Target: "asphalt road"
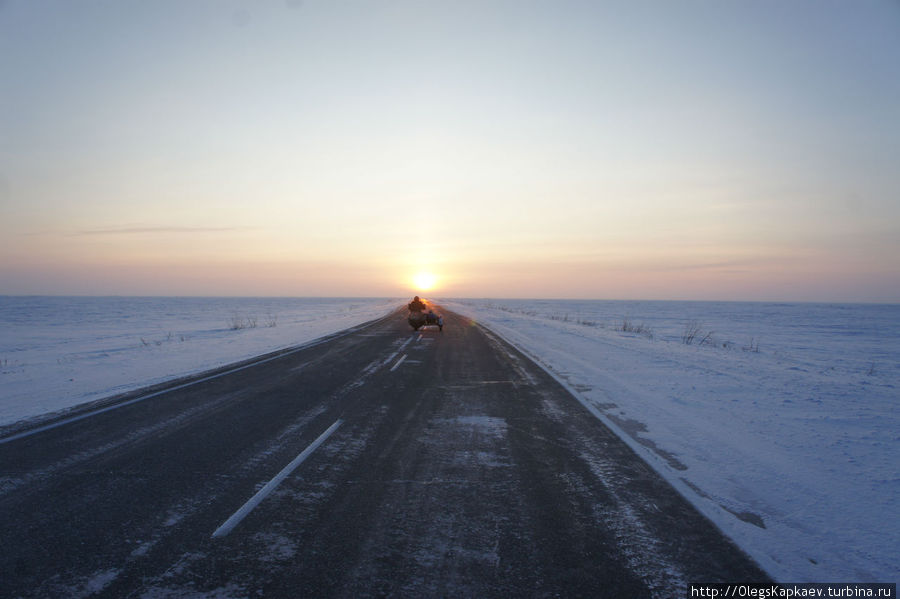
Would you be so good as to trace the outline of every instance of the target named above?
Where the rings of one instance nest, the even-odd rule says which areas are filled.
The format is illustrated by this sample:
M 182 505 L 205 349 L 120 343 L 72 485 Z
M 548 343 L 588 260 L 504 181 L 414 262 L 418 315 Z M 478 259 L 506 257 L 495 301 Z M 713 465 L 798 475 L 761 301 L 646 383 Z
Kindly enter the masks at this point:
M 389 317 L 281 355 L 142 392 L 45 422 L 40 428 L 0 431 L 0 597 L 374 597 L 680 597 L 689 582 L 766 580 L 765 575 L 647 465 L 543 371 L 510 346 L 467 319 L 444 311 L 445 326 L 413 332 L 400 311 Z

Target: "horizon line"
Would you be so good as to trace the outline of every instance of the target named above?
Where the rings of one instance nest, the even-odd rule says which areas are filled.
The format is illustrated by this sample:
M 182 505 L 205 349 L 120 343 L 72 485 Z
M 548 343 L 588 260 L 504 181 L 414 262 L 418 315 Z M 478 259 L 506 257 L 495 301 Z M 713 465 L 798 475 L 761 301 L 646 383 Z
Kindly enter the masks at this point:
M 464 296 L 437 296 L 419 295 L 433 301 L 477 300 L 506 301 L 625 302 L 715 303 L 797 304 L 889 305 L 900 305 L 900 300 L 871 300 L 759 299 L 746 300 L 734 299 L 669 299 L 632 297 L 627 298 L 542 297 Z M 66 294 L 36 293 L 14 294 L 0 293 L 0 298 L 71 298 L 94 299 L 119 298 L 124 299 L 348 299 L 368 299 L 401 300 L 405 295 L 389 296 L 343 295 L 229 295 L 177 294 L 172 295 L 158 294 Z

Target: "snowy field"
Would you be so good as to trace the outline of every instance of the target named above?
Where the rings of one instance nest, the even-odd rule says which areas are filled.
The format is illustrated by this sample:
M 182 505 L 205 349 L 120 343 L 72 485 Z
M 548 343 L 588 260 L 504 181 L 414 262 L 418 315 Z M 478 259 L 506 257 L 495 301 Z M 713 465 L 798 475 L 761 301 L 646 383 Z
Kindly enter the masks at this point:
M 897 582 L 900 576 L 900 313 L 899 305 L 839 305 L 750 303 L 479 300 L 449 300 L 446 307 L 473 318 L 526 352 L 572 391 L 595 414 L 615 430 L 778 581 Z
M 529 354 L 568 387 L 596 415 L 615 430 L 775 578 L 784 581 L 899 581 L 900 547 L 900 306 L 737 303 L 499 300 L 447 300 L 446 307 L 472 317 Z M 37 297 L 0 297 L 0 426 L 298 344 L 383 316 L 408 299 L 70 298 Z
M 187 375 L 193 374 L 280 349 L 301 344 L 385 315 L 404 304 L 403 299 L 248 298 L 0 297 L 0 426 L 13 422 Z

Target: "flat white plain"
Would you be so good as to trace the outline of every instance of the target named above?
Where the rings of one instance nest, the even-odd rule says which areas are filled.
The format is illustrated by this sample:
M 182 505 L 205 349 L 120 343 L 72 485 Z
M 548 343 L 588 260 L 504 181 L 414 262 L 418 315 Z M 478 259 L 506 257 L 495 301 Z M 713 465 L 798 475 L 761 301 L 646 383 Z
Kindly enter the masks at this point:
M 458 300 L 445 304 L 490 328 L 537 361 L 615 431 L 767 571 L 779 581 L 897 581 L 900 550 L 900 368 L 900 306 L 707 302 L 480 300 Z M 682 337 L 691 326 L 701 331 L 689 346 Z
M 900 553 L 900 392 L 900 306 L 753 303 L 524 300 L 466 300 L 443 301 L 446 307 L 475 319 L 525 352 L 557 378 L 778 581 L 896 581 L 899 577 L 896 558 Z M 309 341 L 387 314 L 407 299 L 233 298 L 106 298 L 0 297 L 0 426 Z M 683 339 L 692 326 L 698 331 L 690 345 Z

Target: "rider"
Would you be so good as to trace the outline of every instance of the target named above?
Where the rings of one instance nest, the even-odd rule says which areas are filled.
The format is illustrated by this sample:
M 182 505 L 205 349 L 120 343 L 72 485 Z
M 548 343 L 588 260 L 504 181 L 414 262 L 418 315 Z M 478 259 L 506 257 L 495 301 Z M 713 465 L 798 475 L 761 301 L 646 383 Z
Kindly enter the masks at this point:
M 426 306 L 424 302 L 420 300 L 419 296 L 415 296 L 413 300 L 408 304 L 408 308 L 410 312 L 421 312 L 425 310 Z

